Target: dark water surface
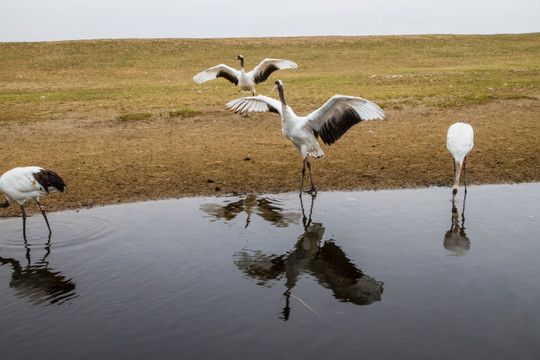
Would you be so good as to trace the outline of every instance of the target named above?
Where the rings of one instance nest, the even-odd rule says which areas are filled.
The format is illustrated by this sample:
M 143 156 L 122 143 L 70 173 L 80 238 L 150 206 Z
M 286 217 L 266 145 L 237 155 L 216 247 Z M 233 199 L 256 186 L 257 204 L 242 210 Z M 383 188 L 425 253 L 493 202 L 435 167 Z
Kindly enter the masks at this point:
M 21 218 L 0 219 L 0 359 L 309 359 L 331 358 L 336 359 L 384 358 L 389 359 L 540 359 L 540 184 L 531 184 L 470 187 L 464 203 L 462 187 L 453 209 L 450 188 L 368 192 L 322 192 L 313 199 L 308 194 L 301 205 L 297 194 L 194 198 L 130 204 L 48 214 L 54 234 L 49 241 L 42 216 L 28 218 L 28 243 L 23 242 Z

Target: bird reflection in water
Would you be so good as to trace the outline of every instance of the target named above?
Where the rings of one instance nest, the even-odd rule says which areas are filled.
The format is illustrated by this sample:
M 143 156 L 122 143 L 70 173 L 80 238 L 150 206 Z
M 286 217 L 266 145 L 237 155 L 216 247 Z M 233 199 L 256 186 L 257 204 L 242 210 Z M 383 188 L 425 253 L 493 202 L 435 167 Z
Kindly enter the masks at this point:
M 251 194 L 240 200 L 223 205 L 215 204 L 204 204 L 200 206 L 200 209 L 213 217 L 217 219 L 223 219 L 227 221 L 233 220 L 238 215 L 243 212 L 247 214 L 245 229 L 250 225 L 252 213 L 258 215 L 267 221 L 278 227 L 285 227 L 292 223 L 298 223 L 299 216 L 295 213 L 284 212 L 277 201 L 263 197 L 259 197 Z
M 453 255 L 460 256 L 465 255 L 468 251 L 470 249 L 471 243 L 465 232 L 465 225 L 464 227 L 465 219 L 464 213 L 465 211 L 465 202 L 466 194 L 463 200 L 463 206 L 461 214 L 461 222 L 460 219 L 458 210 L 456 207 L 454 201 L 452 201 L 451 220 L 451 226 L 449 230 L 445 233 L 443 244 L 445 249 L 449 250 Z
M 19 261 L 11 258 L 0 257 L 0 265 L 11 265 L 13 272 L 9 286 L 15 290 L 15 294 L 21 298 L 27 298 L 33 305 L 48 304 L 62 304 L 76 297 L 75 284 L 72 279 L 68 279 L 60 272 L 54 271 L 50 268 L 47 259 L 51 252 L 50 235 L 45 247 L 45 255 L 36 263 L 32 265 L 31 256 L 31 249 L 29 244 L 25 240 L 26 258 L 26 266 L 22 265 Z
M 267 255 L 260 251 L 248 251 L 244 250 L 235 254 L 235 263 L 247 276 L 259 280 L 258 284 L 262 286 L 270 286 L 271 281 L 285 278 L 286 291 L 284 292 L 286 303 L 281 318 L 288 321 L 291 312 L 290 297 L 296 298 L 309 308 L 309 306 L 291 293 L 293 289 L 303 274 L 308 274 L 316 278 L 319 284 L 331 290 L 336 299 L 343 302 L 351 302 L 357 305 L 367 305 L 380 300 L 383 290 L 383 283 L 365 274 L 352 263 L 345 253 L 332 239 L 321 243 L 325 230 L 321 223 L 313 222 L 311 218 L 315 196 L 312 196 L 311 205 L 308 216 L 305 215 L 303 203 L 301 199 L 303 232 L 292 250 L 282 255 Z

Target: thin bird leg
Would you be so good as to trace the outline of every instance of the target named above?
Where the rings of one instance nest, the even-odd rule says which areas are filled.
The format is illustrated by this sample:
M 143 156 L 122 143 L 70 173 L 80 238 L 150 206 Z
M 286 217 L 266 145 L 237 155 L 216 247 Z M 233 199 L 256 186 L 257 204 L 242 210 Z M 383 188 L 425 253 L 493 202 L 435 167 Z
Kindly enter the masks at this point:
M 52 232 L 52 231 L 49 224 L 44 207 L 36 200 L 37 203 L 41 211 L 46 223 L 49 230 L 49 234 L 53 233 Z
M 304 177 L 305 173 L 306 161 L 307 158 L 303 160 L 303 167 L 301 173 L 301 183 L 299 196 L 301 197 L 302 196 L 303 188 Z
M 453 177 L 455 183 L 456 169 L 456 162 L 454 158 L 452 158 L 453 164 Z M 452 204 L 454 201 L 454 199 L 457 192 L 457 190 L 454 191 L 454 188 L 452 191 Z
M 464 193 L 468 192 L 467 191 L 466 182 L 466 157 L 464 157 L 463 164 L 463 168 L 464 184 Z
M 311 189 L 307 192 L 313 195 L 317 193 L 317 191 L 315 187 L 314 187 L 312 175 L 310 162 L 309 162 L 308 158 L 306 158 L 306 162 L 308 166 L 309 173 L 311 182 Z
M 23 225 L 23 237 L 26 242 L 26 213 L 23 205 L 20 205 L 22 213 Z
M 300 197 L 300 201 L 302 214 L 302 221 L 304 228 L 305 231 L 307 231 L 312 221 L 312 215 L 314 203 L 314 200 L 316 196 L 312 196 L 311 200 L 311 204 L 308 218 L 305 213 L 302 197 Z

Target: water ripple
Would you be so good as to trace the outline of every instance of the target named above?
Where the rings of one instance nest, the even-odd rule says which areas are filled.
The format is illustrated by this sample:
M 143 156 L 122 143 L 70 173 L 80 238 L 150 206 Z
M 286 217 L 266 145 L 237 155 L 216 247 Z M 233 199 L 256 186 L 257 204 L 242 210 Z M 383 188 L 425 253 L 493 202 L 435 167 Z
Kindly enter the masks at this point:
M 27 242 L 24 241 L 22 229 L 22 221 L 21 217 L 4 219 L 0 220 L 0 226 L 2 230 L 0 237 L 0 248 L 11 249 L 19 249 L 26 246 L 31 247 L 41 247 L 50 242 L 56 248 L 86 244 L 96 241 L 116 231 L 113 218 L 104 214 L 100 216 L 87 216 L 81 212 L 75 211 L 48 214 L 49 221 L 51 226 L 52 232 L 50 236 L 46 225 L 41 216 L 35 215 L 27 218 Z

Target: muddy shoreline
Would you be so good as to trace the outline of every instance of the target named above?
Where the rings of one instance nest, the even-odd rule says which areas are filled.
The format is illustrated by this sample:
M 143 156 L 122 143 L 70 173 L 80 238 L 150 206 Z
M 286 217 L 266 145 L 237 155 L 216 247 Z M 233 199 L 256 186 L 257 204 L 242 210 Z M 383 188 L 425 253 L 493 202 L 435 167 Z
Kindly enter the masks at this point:
M 2 173 L 16 166 L 36 165 L 53 170 L 63 177 L 69 189 L 67 193 L 55 193 L 43 198 L 42 202 L 49 212 L 120 203 L 193 196 L 209 196 L 239 193 L 273 193 L 298 191 L 300 182 L 301 157 L 282 135 L 278 116 L 270 113 L 253 113 L 247 119 L 222 109 L 188 118 L 163 116 L 128 122 L 119 120 L 112 114 L 74 114 L 65 118 L 35 122 L 5 123 L 0 127 L 2 160 L 0 169 Z M 326 156 L 312 161 L 315 184 L 319 191 L 344 190 L 371 190 L 444 186 L 450 187 L 452 182 L 452 158 L 445 145 L 447 128 L 461 118 L 473 126 L 475 133 L 475 145 L 468 158 L 467 184 L 485 184 L 535 182 L 540 180 L 539 100 L 498 100 L 484 105 L 444 110 L 427 108 L 385 109 L 389 121 L 361 122 L 331 146 L 322 145 Z M 13 205 L 2 211 L 2 216 L 20 215 L 20 206 Z M 28 213 L 37 212 L 33 205 L 28 204 Z

